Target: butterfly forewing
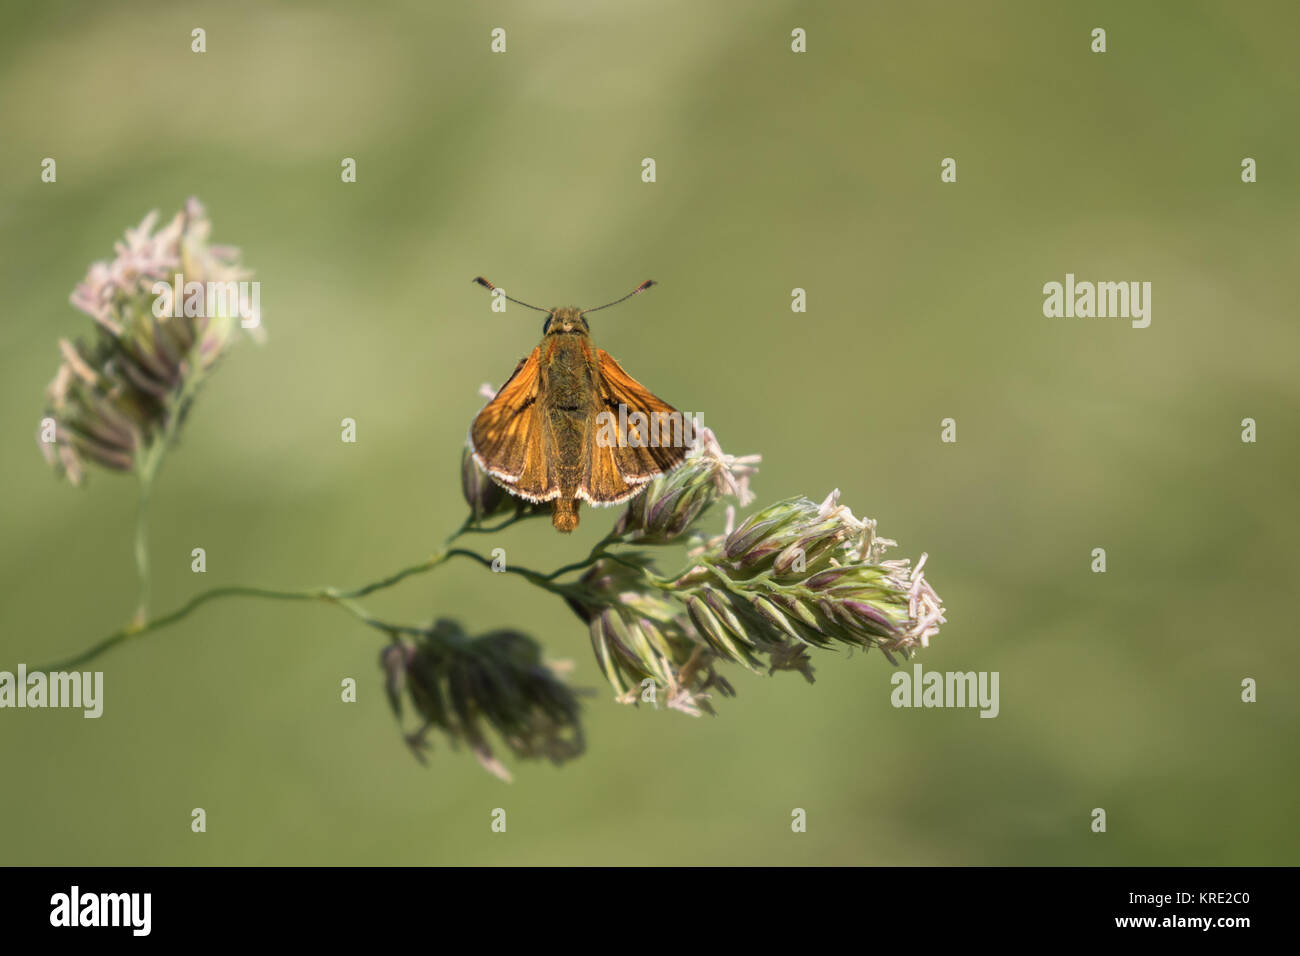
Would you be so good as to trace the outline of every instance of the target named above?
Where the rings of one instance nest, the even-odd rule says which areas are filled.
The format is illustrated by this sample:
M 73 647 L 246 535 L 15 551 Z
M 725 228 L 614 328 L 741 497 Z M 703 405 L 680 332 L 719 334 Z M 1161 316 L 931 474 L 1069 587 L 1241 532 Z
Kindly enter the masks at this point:
M 676 467 L 684 459 L 689 442 L 680 413 L 636 381 L 606 351 L 596 349 L 598 373 L 595 383 L 591 464 L 585 489 L 593 502 L 616 503 L 632 497 L 647 481 Z M 599 440 L 603 431 L 597 426 L 597 417 L 606 412 L 622 425 L 626 422 L 625 440 L 614 443 Z
M 505 484 L 514 493 L 531 501 L 550 501 L 561 492 L 549 466 L 549 435 L 538 398 L 540 347 L 519 364 L 510 378 L 478 415 L 471 426 L 470 439 L 476 461 L 485 471 Z

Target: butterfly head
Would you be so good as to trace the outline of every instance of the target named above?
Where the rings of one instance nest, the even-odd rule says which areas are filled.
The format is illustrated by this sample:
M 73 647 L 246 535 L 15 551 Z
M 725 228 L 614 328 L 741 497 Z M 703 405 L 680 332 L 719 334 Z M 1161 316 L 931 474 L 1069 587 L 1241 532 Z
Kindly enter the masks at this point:
M 589 326 L 583 315 L 581 310 L 575 307 L 562 307 L 551 310 L 543 326 L 543 333 L 547 335 L 554 334 L 585 334 L 589 332 Z

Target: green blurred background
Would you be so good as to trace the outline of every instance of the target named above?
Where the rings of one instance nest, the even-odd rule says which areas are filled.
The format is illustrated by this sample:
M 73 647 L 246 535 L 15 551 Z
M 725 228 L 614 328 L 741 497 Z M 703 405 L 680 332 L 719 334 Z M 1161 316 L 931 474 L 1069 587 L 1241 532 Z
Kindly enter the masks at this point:
M 429 769 L 415 763 L 392 725 L 376 660 L 383 639 L 329 607 L 229 600 L 105 657 L 106 713 L 0 710 L 0 862 L 88 864 L 454 863 L 1293 864 L 1298 861 L 1295 654 L 1297 355 L 1295 265 L 1300 233 L 1297 12 L 1292 3 L 1019 3 L 411 3 L 7 4 L 0 39 L 0 266 L 6 306 L 0 330 L 1 527 L 0 670 L 59 659 L 116 628 L 134 608 L 133 480 L 96 471 L 80 491 L 52 478 L 33 439 L 61 338 L 90 331 L 66 298 L 90 265 L 151 208 L 169 217 L 194 193 L 261 279 L 266 345 L 243 342 L 207 386 L 159 481 L 153 507 L 154 607 L 166 611 L 203 586 L 357 586 L 422 558 L 461 520 L 459 453 L 484 380 L 498 385 L 539 337 L 540 316 L 490 313 L 478 273 L 541 305 L 600 303 L 653 276 L 661 287 L 592 321 L 595 340 L 673 405 L 702 413 L 731 453 L 762 452 L 759 501 L 839 489 L 910 557 L 924 551 L 951 621 L 921 660 L 927 669 L 1000 671 L 1002 714 L 891 708 L 888 664 L 878 655 L 816 654 L 817 681 L 727 673 L 741 693 L 710 719 L 614 704 L 572 612 L 517 578 L 452 564 L 368 602 L 390 620 L 458 616 L 471 631 L 524 627 L 598 692 L 585 706 L 589 753 L 563 769 L 509 760 L 516 782 L 506 786 L 439 741 Z M 1153 323 L 1043 317 L 1041 286 L 1069 272 L 1082 279 L 1152 281 Z M 588 511 L 571 539 L 538 522 L 474 544 L 542 569 L 582 557 L 614 516 Z M 190 573 L 190 549 L 207 548 L 207 576 Z M 489 53 L 491 28 L 507 29 L 508 53 Z M 357 678 L 360 702 L 340 703 L 342 678 Z M 1259 183 L 1240 182 L 1242 157 L 1259 161 Z M 358 444 L 339 441 L 341 418 L 358 420 Z M 957 444 L 939 442 L 940 419 L 958 420 Z M 1259 680 L 1259 703 L 1239 702 L 1245 676 Z M 942 158 L 958 159 L 958 183 L 939 182 Z M 358 183 L 340 183 L 342 157 L 357 158 Z M 1108 53 L 1089 52 L 1094 26 L 1108 29 Z M 808 289 L 808 313 L 790 313 L 792 288 Z M 1107 548 L 1108 573 L 1089 572 L 1092 548 Z M 1090 832 L 1091 808 L 1108 810 L 1108 833 Z M 39 182 L 44 156 L 57 158 L 58 183 Z M 808 54 L 790 52 L 792 28 L 808 30 Z M 1259 421 L 1258 444 L 1239 440 L 1245 416 Z M 490 832 L 492 808 L 508 810 L 508 833 Z M 808 833 L 791 833 L 791 808 L 808 811 Z M 207 54 L 190 53 L 192 28 L 207 30 Z M 202 806 L 209 832 L 190 832 L 190 808 Z M 657 159 L 658 182 L 640 182 L 645 156 Z

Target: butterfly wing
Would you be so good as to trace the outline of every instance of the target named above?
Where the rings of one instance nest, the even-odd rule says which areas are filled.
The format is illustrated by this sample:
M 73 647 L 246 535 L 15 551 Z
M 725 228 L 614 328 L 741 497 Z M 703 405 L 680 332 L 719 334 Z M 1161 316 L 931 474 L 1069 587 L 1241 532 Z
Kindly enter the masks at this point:
M 630 481 L 623 478 L 614 455 L 614 448 L 593 441 L 592 445 L 588 471 L 576 495 L 592 505 L 613 505 L 627 501 L 639 492 L 649 479 Z
M 681 414 L 634 379 L 606 351 L 596 349 L 598 374 L 596 378 L 593 423 L 595 435 L 591 442 L 591 464 L 584 483 L 585 499 L 594 504 L 615 504 L 631 498 L 650 480 L 677 467 L 684 459 L 689 447 L 692 430 Z M 602 411 L 627 428 L 618 441 L 601 440 L 602 430 L 596 423 Z
M 475 418 L 468 435 L 475 462 L 509 492 L 533 502 L 549 501 L 558 497 L 560 490 L 557 478 L 549 467 L 548 436 L 538 399 L 540 347 L 518 364 L 513 374 Z

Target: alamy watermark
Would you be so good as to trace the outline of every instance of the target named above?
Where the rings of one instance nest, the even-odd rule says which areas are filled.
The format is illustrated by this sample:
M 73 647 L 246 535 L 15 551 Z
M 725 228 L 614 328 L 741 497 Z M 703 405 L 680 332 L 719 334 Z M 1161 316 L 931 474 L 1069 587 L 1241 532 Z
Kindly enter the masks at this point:
M 69 893 L 56 893 L 51 898 L 50 925 L 56 927 L 129 927 L 135 936 L 148 936 L 151 931 L 151 892 L 114 893 L 82 893 L 78 885 L 72 885 Z
M 900 669 L 891 675 L 890 682 L 895 687 L 891 694 L 891 705 L 896 708 L 980 708 L 980 718 L 997 718 L 999 711 L 999 672 L 951 672 L 931 671 L 923 673 L 921 663 L 915 663 L 912 675 Z
M 169 317 L 240 317 L 242 328 L 256 328 L 260 323 L 260 281 L 185 281 L 182 274 L 176 273 L 172 284 L 162 280 L 155 281 L 151 288 L 155 298 L 152 308 L 155 317 L 161 319 Z
M 1147 328 L 1151 322 L 1152 282 L 1108 282 L 1076 281 L 1074 273 L 1067 273 L 1064 283 L 1050 281 L 1043 286 L 1044 301 L 1043 312 L 1045 317 L 1116 318 L 1128 318 L 1133 328 Z
M 599 447 L 658 447 L 691 448 L 695 443 L 698 429 L 703 428 L 702 415 L 678 411 L 654 412 L 630 411 L 625 404 L 619 403 L 617 414 L 608 410 L 601 411 L 596 418 L 597 433 L 596 438 Z
M 26 664 L 19 664 L 17 672 L 0 671 L 0 708 L 83 708 L 85 718 L 99 718 L 103 711 L 103 672 L 27 672 Z

